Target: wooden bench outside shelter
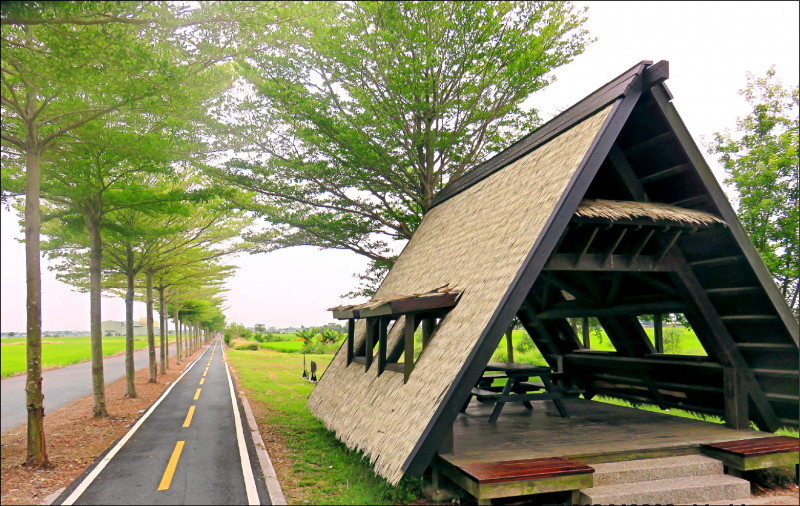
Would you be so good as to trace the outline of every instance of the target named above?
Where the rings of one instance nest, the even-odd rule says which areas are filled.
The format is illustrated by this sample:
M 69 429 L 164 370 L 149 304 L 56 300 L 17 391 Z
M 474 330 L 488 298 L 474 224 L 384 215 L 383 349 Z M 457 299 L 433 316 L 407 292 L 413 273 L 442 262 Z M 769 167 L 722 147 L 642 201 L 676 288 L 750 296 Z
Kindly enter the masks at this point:
M 707 455 L 723 462 L 727 469 L 728 474 L 739 476 L 744 471 L 774 467 L 786 467 L 794 465 L 797 474 L 799 459 L 798 455 L 799 447 L 798 439 L 786 436 L 773 436 L 769 437 L 715 443 L 702 445 L 702 451 Z
M 440 458 L 437 469 L 477 499 L 478 504 L 491 504 L 492 499 L 553 492 L 572 491 L 571 503 L 577 503 L 580 489 L 593 487 L 594 468 L 564 457 L 549 457 L 507 461 L 477 463 L 460 466 L 459 473 L 452 466 Z

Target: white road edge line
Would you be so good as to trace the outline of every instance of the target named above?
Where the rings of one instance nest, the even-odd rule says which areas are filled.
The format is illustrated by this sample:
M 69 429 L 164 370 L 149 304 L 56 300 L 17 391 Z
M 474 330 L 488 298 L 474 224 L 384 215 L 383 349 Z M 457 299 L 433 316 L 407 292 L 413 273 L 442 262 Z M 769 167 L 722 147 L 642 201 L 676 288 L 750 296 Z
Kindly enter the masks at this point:
M 254 416 L 252 410 L 246 397 L 242 396 L 242 402 L 257 454 L 265 480 L 267 491 L 272 505 L 284 505 L 288 504 L 282 490 L 272 463 L 261 436 Z
M 249 505 L 260 505 L 254 476 L 252 470 L 251 464 L 245 441 L 241 419 L 236 401 L 236 397 L 228 365 L 226 361 L 225 366 L 228 379 L 235 422 L 236 433 L 240 458 L 248 502 Z M 223 361 L 225 355 L 223 350 Z
M 130 430 L 101 461 L 64 501 L 62 505 L 72 505 L 90 485 L 122 447 L 133 435 L 149 416 L 170 392 L 175 385 L 186 375 L 197 362 L 201 358 L 206 354 L 211 345 L 209 344 L 205 351 L 187 367 L 185 371 L 171 384 L 159 398 L 137 422 Z

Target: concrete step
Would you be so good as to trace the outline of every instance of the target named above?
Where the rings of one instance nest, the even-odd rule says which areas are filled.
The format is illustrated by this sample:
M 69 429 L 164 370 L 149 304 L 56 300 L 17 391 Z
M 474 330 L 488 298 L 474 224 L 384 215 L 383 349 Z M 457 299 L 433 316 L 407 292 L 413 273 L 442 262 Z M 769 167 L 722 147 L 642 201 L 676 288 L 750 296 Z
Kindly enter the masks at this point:
M 745 503 L 750 496 L 750 485 L 748 481 L 722 474 L 676 478 L 610 485 L 590 488 L 581 490 L 580 497 L 580 504 L 703 504 L 713 501 L 727 501 Z
M 597 464 L 591 466 L 595 468 L 594 481 L 594 487 L 628 483 L 716 474 L 723 474 L 723 464 L 718 460 L 700 455 L 688 455 L 671 457 Z

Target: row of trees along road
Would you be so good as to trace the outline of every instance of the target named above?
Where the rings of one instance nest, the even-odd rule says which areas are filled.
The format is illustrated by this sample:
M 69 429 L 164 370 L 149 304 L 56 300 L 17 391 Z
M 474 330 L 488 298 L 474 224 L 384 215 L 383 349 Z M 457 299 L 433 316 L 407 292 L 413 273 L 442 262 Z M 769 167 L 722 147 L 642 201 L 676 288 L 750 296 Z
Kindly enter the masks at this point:
M 2 30 L 2 180 L 3 196 L 24 195 L 27 299 L 27 376 L 28 442 L 27 465 L 48 465 L 43 430 L 43 409 L 41 387 L 41 289 L 40 268 L 41 198 L 53 203 L 53 216 L 75 225 L 79 216 L 84 222 L 89 251 L 93 378 L 95 397 L 94 416 L 107 416 L 103 390 L 100 324 L 101 267 L 107 260 L 102 251 L 103 230 L 112 211 L 119 219 L 123 210 L 154 203 L 147 184 L 139 184 L 140 195 L 127 186 L 176 169 L 176 161 L 165 153 L 191 163 L 201 151 L 209 149 L 204 127 L 212 126 L 209 111 L 232 79 L 230 56 L 268 38 L 250 36 L 255 28 L 267 35 L 295 16 L 298 8 L 284 10 L 280 4 L 226 3 L 191 5 L 163 2 L 4 2 L 0 11 Z M 174 287 L 177 307 L 184 299 Z M 92 171 L 107 171 L 99 181 Z
M 47 254 L 60 258 L 60 278 L 90 293 L 93 363 L 100 365 L 100 295 L 103 289 L 125 297 L 128 309 L 135 298 L 145 300 L 150 316 L 156 291 L 161 314 L 162 370 L 167 313 L 175 320 L 180 357 L 197 344 L 198 320 L 213 329 L 222 324 L 218 291 L 230 269 L 219 258 L 236 247 L 231 239 L 242 234 L 251 253 L 299 245 L 352 250 L 372 261 L 356 294 L 370 294 L 394 260 L 395 246 L 411 237 L 439 189 L 539 124 L 538 112 L 523 106 L 531 94 L 553 82 L 553 71 L 582 53 L 591 40 L 584 27 L 586 13 L 565 2 L 227 2 L 182 4 L 161 2 L 3 2 L 2 7 L 2 196 L 24 195 L 28 292 L 28 464 L 47 463 L 41 422 L 40 193 L 43 198 Z M 248 233 L 233 208 L 264 218 L 265 229 Z M 96 416 L 105 416 L 101 366 L 94 374 Z M 148 340 L 155 341 L 151 323 Z

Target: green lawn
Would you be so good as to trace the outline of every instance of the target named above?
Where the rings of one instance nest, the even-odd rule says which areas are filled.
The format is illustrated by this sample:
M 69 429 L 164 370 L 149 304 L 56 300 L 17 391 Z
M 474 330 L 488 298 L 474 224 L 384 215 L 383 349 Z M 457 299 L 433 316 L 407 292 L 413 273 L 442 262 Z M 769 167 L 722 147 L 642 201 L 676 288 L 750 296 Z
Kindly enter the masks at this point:
M 278 341 L 274 342 L 264 342 L 259 344 L 263 348 L 286 353 L 295 353 L 300 351 L 304 344 L 302 341 Z
M 238 373 L 242 387 L 250 400 L 266 407 L 270 414 L 267 420 L 259 420 L 263 429 L 283 440 L 290 453 L 291 465 L 289 476 L 279 476 L 290 504 L 389 504 L 408 503 L 421 498 L 421 481 L 405 477 L 396 488 L 375 475 L 370 464 L 361 454 L 349 450 L 308 411 L 304 405 L 314 385 L 302 378 L 304 356 L 294 353 L 281 353 L 263 349 L 259 351 L 246 351 L 226 350 L 228 359 Z M 321 374 L 334 355 L 306 355 L 306 361 L 315 360 Z M 297 486 L 286 486 L 294 482 Z
M 91 356 L 90 336 L 72 336 L 68 337 L 42 337 L 42 363 L 44 369 L 72 364 L 90 360 Z M 0 370 L 3 378 L 24 372 L 26 368 L 26 351 L 25 338 L 6 338 L 0 344 Z M 103 352 L 104 356 L 115 354 L 125 350 L 125 337 L 103 337 Z M 136 337 L 134 341 L 134 349 L 144 348 L 147 344 L 146 337 Z

